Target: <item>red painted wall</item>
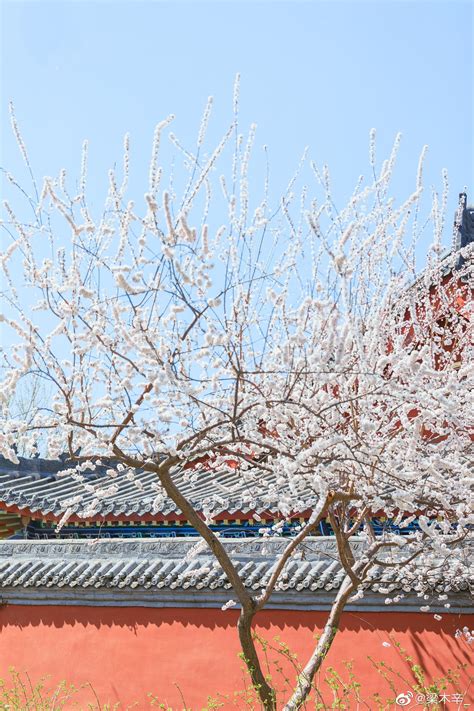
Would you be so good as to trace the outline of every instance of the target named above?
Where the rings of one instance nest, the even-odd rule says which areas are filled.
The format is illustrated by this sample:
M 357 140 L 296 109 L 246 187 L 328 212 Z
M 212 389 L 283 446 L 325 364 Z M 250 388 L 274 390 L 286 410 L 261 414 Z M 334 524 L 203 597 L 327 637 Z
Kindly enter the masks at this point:
M 188 708 L 195 710 L 202 709 L 209 694 L 230 693 L 244 688 L 235 622 L 238 614 L 233 610 L 153 608 L 21 606 L 8 605 L 0 608 L 0 676 L 4 677 L 10 666 L 27 671 L 33 681 L 46 674 L 51 675 L 51 684 L 63 679 L 79 684 L 91 682 L 101 701 L 121 701 L 121 709 L 133 701 L 139 701 L 137 709 L 148 709 L 147 692 L 152 692 L 175 710 L 184 708 L 176 683 L 180 686 Z M 344 615 L 341 629 L 328 656 L 326 668 L 330 665 L 343 670 L 342 661 L 354 659 L 354 672 L 363 685 L 364 698 L 377 691 L 388 698 L 390 691 L 368 660 L 369 655 L 398 669 L 408 681 L 412 679 L 392 640 L 400 642 L 417 662 L 435 676 L 440 676 L 455 665 L 472 663 L 472 649 L 463 640 L 454 638 L 454 630 L 465 625 L 474 628 L 474 616 L 443 615 L 441 622 L 428 613 L 348 613 Z M 278 635 L 302 660 L 311 649 L 314 636 L 323 627 L 325 612 L 267 611 L 259 615 L 258 634 L 272 642 Z M 469 672 L 463 672 L 460 684 L 464 693 L 468 687 Z M 410 688 L 403 680 L 396 680 L 397 694 Z M 229 702 L 223 708 L 245 708 L 242 701 L 235 706 Z

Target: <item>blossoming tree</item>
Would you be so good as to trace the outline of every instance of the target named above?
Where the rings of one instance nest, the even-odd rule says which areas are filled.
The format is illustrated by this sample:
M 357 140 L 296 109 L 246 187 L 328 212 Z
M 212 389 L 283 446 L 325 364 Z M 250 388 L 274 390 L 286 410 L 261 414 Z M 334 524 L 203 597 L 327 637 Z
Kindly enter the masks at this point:
M 205 154 L 206 130 L 213 102 L 208 102 L 194 152 L 168 134 L 183 162 L 180 194 L 160 164 L 160 146 L 172 116 L 156 126 L 146 195 L 136 204 L 127 198 L 129 175 L 129 138 L 125 139 L 123 173 L 110 172 L 108 194 L 103 210 L 93 212 L 86 199 L 87 147 L 85 143 L 78 189 L 71 193 L 65 171 L 45 179 L 33 197 L 23 193 L 30 214 L 16 195 L 6 203 L 2 227 L 9 240 L 0 259 L 4 282 L 2 322 L 11 344 L 3 350 L 1 453 L 14 461 L 18 447 L 33 454 L 41 441 L 49 458 L 66 451 L 78 473 L 112 457 L 118 468 L 137 468 L 156 473 L 156 505 L 169 496 L 199 533 L 227 575 L 240 608 L 238 629 L 244 658 L 264 708 L 276 709 L 275 692 L 262 670 L 251 626 L 278 586 L 288 563 L 301 552 L 323 516 L 330 519 L 345 577 L 328 614 L 327 623 L 284 708 L 299 709 L 309 695 L 315 675 L 329 649 L 347 601 L 359 597 L 382 569 L 392 568 L 392 580 L 416 573 L 423 593 L 432 574 L 461 575 L 471 513 L 472 462 L 468 398 L 473 386 L 467 327 L 469 254 L 456 272 L 455 258 L 440 261 L 447 191 L 446 178 L 441 197 L 434 194 L 430 213 L 422 218 L 422 154 L 413 192 L 401 202 L 389 195 L 399 136 L 388 159 L 377 168 L 374 133 L 370 142 L 370 181 L 359 180 L 346 206 L 337 210 L 331 193 L 329 172 L 304 159 L 282 198 L 274 204 L 267 180 L 259 197 L 249 187 L 254 125 L 245 139 L 239 134 L 236 89 L 233 121 L 214 151 Z M 270 532 L 277 537 L 285 520 L 305 509 L 309 515 L 276 561 L 264 592 L 257 595 L 243 585 L 238 569 L 211 528 L 213 505 L 197 512 L 175 482 L 175 474 L 186 468 L 189 483 L 199 481 L 201 463 L 215 472 L 239 466 L 246 505 L 263 500 L 279 520 Z M 25 373 L 46 381 L 52 394 L 48 407 L 39 407 L 25 419 L 8 417 L 8 405 Z M 375 529 L 371 520 L 381 512 L 403 529 L 416 517 L 420 526 L 408 535 Z M 427 264 L 416 282 L 415 253 L 420 239 L 428 230 L 432 239 Z M 110 480 L 99 483 L 88 514 L 114 490 L 113 469 Z M 350 544 L 355 535 L 366 540 L 363 554 L 355 556 Z M 28 156 L 12 112 L 13 129 L 28 169 Z M 6 172 L 6 181 L 18 188 L 15 178 Z M 62 522 L 75 510 L 73 501 Z M 233 495 L 222 491 L 223 503 Z

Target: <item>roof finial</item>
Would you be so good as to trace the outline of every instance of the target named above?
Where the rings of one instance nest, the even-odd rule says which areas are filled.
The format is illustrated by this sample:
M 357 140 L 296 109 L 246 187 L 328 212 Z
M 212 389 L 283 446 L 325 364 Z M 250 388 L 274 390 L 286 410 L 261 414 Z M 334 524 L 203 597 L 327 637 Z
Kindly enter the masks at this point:
M 474 207 L 467 204 L 467 192 L 465 191 L 459 194 L 459 203 L 455 218 L 455 251 L 461 250 L 470 244 L 474 244 Z M 464 265 L 465 261 L 464 257 L 460 256 L 455 267 L 459 268 Z

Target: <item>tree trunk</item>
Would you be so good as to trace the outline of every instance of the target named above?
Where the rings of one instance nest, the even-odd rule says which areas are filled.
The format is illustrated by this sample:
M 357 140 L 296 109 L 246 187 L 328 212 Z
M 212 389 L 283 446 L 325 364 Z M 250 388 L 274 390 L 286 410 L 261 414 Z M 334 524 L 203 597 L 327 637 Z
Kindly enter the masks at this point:
M 246 588 L 226 550 L 219 539 L 201 518 L 198 513 L 173 482 L 169 472 L 171 466 L 154 465 L 147 470 L 154 471 L 159 477 L 162 485 L 170 499 L 176 504 L 206 542 L 228 578 L 241 604 L 241 612 L 238 623 L 238 631 L 245 662 L 251 677 L 252 683 L 266 711 L 276 711 L 275 693 L 266 680 L 262 670 L 252 635 L 251 626 L 256 610 L 256 604 L 251 594 Z M 137 463 L 131 458 L 127 456 L 114 444 L 114 451 L 125 462 L 132 466 L 142 466 L 146 469 L 146 464 Z
M 341 615 L 348 599 L 354 590 L 355 586 L 347 575 L 338 593 L 332 607 L 326 624 L 322 634 L 312 655 L 301 674 L 298 677 L 297 686 L 291 698 L 284 707 L 283 711 L 297 711 L 305 702 L 311 690 L 314 677 L 325 658 L 330 648 L 338 629 Z
M 275 693 L 266 680 L 262 670 L 252 635 L 251 626 L 253 617 L 253 613 L 248 613 L 242 609 L 238 623 L 238 629 L 240 641 L 246 665 L 252 680 L 252 684 L 258 695 L 265 711 L 276 711 L 276 704 Z

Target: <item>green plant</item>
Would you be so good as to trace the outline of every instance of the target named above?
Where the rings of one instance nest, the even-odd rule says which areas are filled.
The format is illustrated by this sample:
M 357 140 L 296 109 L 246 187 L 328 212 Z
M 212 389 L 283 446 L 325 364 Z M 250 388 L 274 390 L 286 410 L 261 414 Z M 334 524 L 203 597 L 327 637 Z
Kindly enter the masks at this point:
M 384 662 L 368 657 L 385 688 L 374 694 L 364 692 L 364 681 L 358 678 L 353 661 L 342 661 L 340 670 L 330 666 L 324 669 L 313 683 L 311 693 L 300 707 L 308 711 L 327 711 L 334 708 L 343 711 L 392 711 L 399 708 L 396 699 L 400 692 L 411 693 L 417 709 L 431 711 L 445 711 L 450 708 L 456 711 L 469 707 L 468 696 L 474 677 L 470 678 L 467 685 L 461 681 L 461 672 L 466 672 L 467 665 L 459 665 L 436 678 L 430 677 L 425 669 L 413 659 L 397 641 L 391 638 L 391 643 L 405 664 L 405 669 L 401 671 Z M 28 673 L 9 668 L 10 680 L 0 679 L 0 711 L 125 711 L 132 708 L 145 709 L 141 701 L 125 707 L 119 702 L 113 704 L 101 703 L 91 684 L 87 683 L 77 687 L 62 680 L 54 689 L 47 686 L 47 676 L 33 682 Z M 179 706 L 173 706 L 153 693 L 148 693 L 149 707 L 163 711 L 229 711 L 233 709 L 240 711 L 265 711 L 258 692 L 250 681 L 246 661 L 240 653 L 242 664 L 242 688 L 229 694 L 218 693 L 208 696 L 204 705 L 198 708 L 189 706 L 180 687 L 175 683 L 181 700 Z M 288 674 L 288 666 L 298 675 L 302 669 L 297 656 L 280 637 L 275 637 L 271 642 L 255 635 L 255 641 L 261 646 L 266 668 L 266 679 L 276 690 L 275 704 L 277 709 L 283 708 L 283 700 L 293 683 Z M 441 700 L 447 695 L 461 699 L 458 704 L 446 704 Z M 79 694 L 83 695 L 85 690 L 89 691 L 92 699 L 79 703 Z
M 425 670 L 418 664 L 414 660 L 400 644 L 392 638 L 391 643 L 405 663 L 406 667 L 404 674 L 382 661 L 377 661 L 368 657 L 379 675 L 386 681 L 393 695 L 384 702 L 378 693 L 373 699 L 380 704 L 381 711 L 392 708 L 400 688 L 400 682 L 404 683 L 404 688 L 412 693 L 420 707 L 427 708 L 433 711 L 444 710 L 446 705 L 442 700 L 448 690 L 454 691 L 448 695 L 466 698 L 474 678 L 472 676 L 466 690 L 461 683 L 461 672 L 467 669 L 468 664 L 458 664 L 454 670 L 449 669 L 441 676 L 429 679 Z M 466 708 L 464 702 L 459 700 L 456 709 Z
M 76 686 L 63 680 L 53 687 L 48 686 L 49 676 L 43 676 L 37 681 L 32 681 L 27 671 L 19 672 L 13 667 L 9 667 L 9 678 L 0 678 L 0 711 L 67 711 L 74 709 L 78 711 L 115 711 L 120 707 L 119 703 L 113 704 L 105 703 L 101 704 L 92 685 L 88 683 Z M 91 700 L 79 704 L 78 695 L 82 695 L 87 688 L 90 692 Z

